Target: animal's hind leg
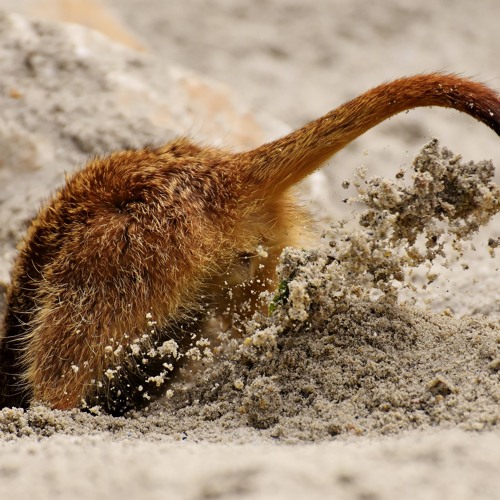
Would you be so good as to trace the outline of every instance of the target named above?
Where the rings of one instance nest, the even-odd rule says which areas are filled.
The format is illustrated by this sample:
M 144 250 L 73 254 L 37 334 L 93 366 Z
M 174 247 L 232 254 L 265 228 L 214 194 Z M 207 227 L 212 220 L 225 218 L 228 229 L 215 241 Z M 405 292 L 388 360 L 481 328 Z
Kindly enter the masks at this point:
M 189 363 L 190 354 L 203 356 L 202 352 L 209 342 L 206 338 L 204 325 L 205 325 L 204 313 L 195 314 L 191 312 L 188 319 L 174 325 L 158 327 L 155 322 L 153 317 L 148 317 L 148 329 L 141 336 L 135 336 L 136 340 L 132 342 L 126 342 L 119 345 L 115 342 L 114 347 L 122 356 L 119 364 L 109 364 L 105 370 L 102 379 L 98 382 L 96 391 L 87 398 L 85 406 L 89 408 L 97 407 L 113 415 L 121 415 L 132 409 L 141 409 L 165 394 L 171 381 L 178 375 L 179 369 Z

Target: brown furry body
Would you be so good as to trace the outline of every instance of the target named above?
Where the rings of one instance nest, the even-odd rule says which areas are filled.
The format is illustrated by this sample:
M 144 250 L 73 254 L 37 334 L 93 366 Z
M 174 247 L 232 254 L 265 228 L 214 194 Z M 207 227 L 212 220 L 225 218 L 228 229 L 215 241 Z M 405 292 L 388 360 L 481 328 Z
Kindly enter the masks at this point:
M 170 351 L 162 356 L 154 350 L 164 342 L 175 338 L 180 346 L 192 345 L 195 333 L 204 332 L 205 304 L 221 313 L 228 303 L 234 310 L 257 293 L 275 286 L 275 267 L 283 247 L 296 244 L 307 217 L 295 205 L 288 189 L 319 167 L 328 158 L 370 128 L 396 113 L 419 106 L 444 106 L 468 113 L 500 134 L 500 98 L 495 92 L 480 84 L 450 75 L 432 74 L 405 78 L 377 87 L 285 137 L 245 153 L 233 154 L 211 148 L 201 148 L 181 138 L 160 148 L 121 152 L 93 161 L 71 177 L 37 215 L 22 242 L 13 270 L 0 355 L 1 406 L 25 406 L 35 399 L 61 409 L 96 404 L 118 414 L 164 392 L 163 383 L 153 383 L 155 374 L 165 373 L 164 366 L 177 360 Z M 259 244 L 268 251 L 267 258 L 255 254 Z M 140 363 L 152 348 L 154 356 Z M 254 299 L 249 315 L 257 305 Z

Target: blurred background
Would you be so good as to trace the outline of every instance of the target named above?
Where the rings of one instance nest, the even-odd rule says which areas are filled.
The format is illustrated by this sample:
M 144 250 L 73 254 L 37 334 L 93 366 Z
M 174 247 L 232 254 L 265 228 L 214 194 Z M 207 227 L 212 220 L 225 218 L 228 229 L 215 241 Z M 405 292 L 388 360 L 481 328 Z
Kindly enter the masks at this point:
M 380 2 L 365 0 L 254 0 L 250 2 L 237 0 L 0 0 L 0 7 L 41 18 L 78 22 L 100 30 L 130 47 L 153 54 L 164 63 L 184 66 L 229 85 L 255 110 L 264 111 L 292 127 L 299 126 L 373 86 L 399 76 L 432 71 L 452 72 L 476 78 L 500 90 L 500 45 L 498 37 L 499 0 L 387 0 Z M 377 169 L 389 163 L 391 170 L 410 160 L 428 137 L 438 136 L 443 144 L 471 159 L 493 158 L 500 165 L 500 149 L 494 134 L 472 120 L 451 110 L 414 110 L 407 115 L 395 118 L 359 139 L 335 159 L 338 170 L 354 163 L 368 163 Z

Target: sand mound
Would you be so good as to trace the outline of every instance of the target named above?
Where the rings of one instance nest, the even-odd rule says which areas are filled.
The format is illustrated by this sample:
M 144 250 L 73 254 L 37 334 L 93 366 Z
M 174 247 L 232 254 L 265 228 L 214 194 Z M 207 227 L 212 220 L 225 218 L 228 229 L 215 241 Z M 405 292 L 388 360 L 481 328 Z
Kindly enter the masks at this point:
M 452 246 L 462 250 L 463 242 L 500 209 L 498 187 L 492 182 L 493 166 L 488 162 L 466 164 L 432 140 L 414 161 L 413 185 L 406 186 L 398 172 L 395 182 L 379 178 L 366 180 L 364 172 L 354 182 L 367 208 L 358 215 L 358 229 L 344 229 L 342 222 L 334 227 L 329 246 L 320 250 L 287 250 L 282 257 L 280 290 L 269 300 L 270 316 L 257 318 L 245 325 L 244 340 L 226 339 L 225 349 L 200 361 L 194 373 L 185 373 L 170 386 L 167 398 L 142 412 L 132 412 L 125 419 L 74 412 L 57 412 L 39 406 L 29 410 L 7 409 L 0 412 L 0 427 L 7 438 L 36 435 L 105 433 L 120 437 L 142 436 L 151 439 L 166 436 L 182 438 L 218 440 L 231 428 L 235 439 L 258 431 L 260 436 L 287 441 L 328 439 L 333 436 L 390 434 L 415 429 L 459 427 L 468 430 L 494 429 L 500 422 L 500 322 L 493 317 L 453 318 L 449 311 L 437 314 L 397 300 L 400 290 L 405 287 L 417 292 L 428 283 L 418 285 L 410 280 L 414 270 L 446 257 L 448 236 Z M 434 273 L 426 272 L 427 283 L 435 279 Z M 496 242 L 489 242 L 493 253 Z

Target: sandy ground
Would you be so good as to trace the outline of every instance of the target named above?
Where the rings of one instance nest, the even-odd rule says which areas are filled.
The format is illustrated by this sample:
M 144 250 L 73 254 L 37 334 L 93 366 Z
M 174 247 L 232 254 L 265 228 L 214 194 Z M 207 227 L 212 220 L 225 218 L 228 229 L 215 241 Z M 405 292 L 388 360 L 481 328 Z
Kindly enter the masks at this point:
M 475 241 L 477 250 L 450 270 L 442 270 L 435 285 L 413 297 L 423 306 L 429 304 L 443 315 L 409 307 L 369 310 L 361 303 L 340 314 L 327 292 L 319 294 L 307 284 L 330 276 L 321 269 L 322 254 L 312 254 L 304 265 L 303 281 L 295 280 L 296 291 L 303 290 L 322 313 L 306 308 L 309 333 L 300 321 L 276 336 L 276 325 L 286 325 L 295 306 L 259 330 L 249 330 L 253 344 L 213 368 L 193 387 L 147 412 L 125 419 L 35 408 L 29 411 L 5 410 L 0 411 L 0 497 L 5 498 L 259 498 L 434 499 L 500 499 L 500 392 L 499 257 L 490 258 L 484 241 L 500 233 L 498 214 Z M 237 119 L 237 133 L 194 121 L 210 122 L 211 112 L 200 100 L 190 107 L 197 94 L 184 88 L 185 74 L 170 65 L 181 65 L 231 85 L 252 108 L 296 127 L 376 84 L 403 74 L 440 70 L 472 75 L 499 89 L 497 26 L 500 5 L 493 0 L 446 2 L 391 0 L 383 5 L 321 0 L 309 5 L 294 0 L 245 3 L 223 0 L 212 2 L 109 0 L 105 4 L 146 53 L 137 55 L 75 30 L 62 33 L 45 25 L 34 30 L 22 20 L 2 22 L 2 108 L 0 130 L 2 157 L 2 279 L 7 280 L 9 263 L 24 223 L 66 172 L 93 154 L 188 132 L 203 140 L 241 148 L 283 132 L 287 127 L 262 115 L 254 121 Z M 372 172 L 390 174 L 409 163 L 431 135 L 467 159 L 491 158 L 500 166 L 499 139 L 482 125 L 449 110 L 425 109 L 399 116 L 366 135 L 337 156 L 326 174 L 332 187 L 322 198 L 307 201 L 323 220 L 341 211 L 339 183 L 363 163 Z M 223 123 L 248 114 L 248 106 L 223 104 L 236 111 L 219 119 Z M 26 10 L 29 2 L 0 1 L 0 8 Z M 26 95 L 24 100 L 6 96 L 14 90 Z M 252 356 L 254 368 L 249 370 L 244 356 Z M 20 64 L 28 53 L 29 65 Z

